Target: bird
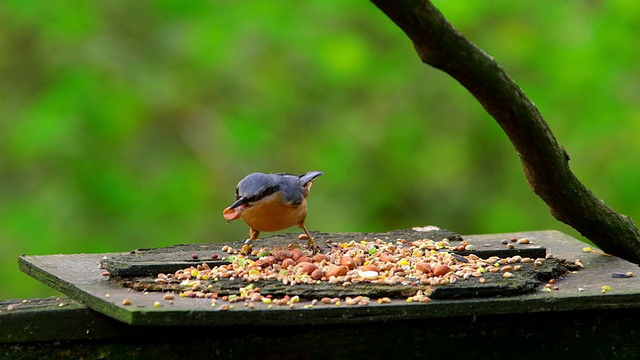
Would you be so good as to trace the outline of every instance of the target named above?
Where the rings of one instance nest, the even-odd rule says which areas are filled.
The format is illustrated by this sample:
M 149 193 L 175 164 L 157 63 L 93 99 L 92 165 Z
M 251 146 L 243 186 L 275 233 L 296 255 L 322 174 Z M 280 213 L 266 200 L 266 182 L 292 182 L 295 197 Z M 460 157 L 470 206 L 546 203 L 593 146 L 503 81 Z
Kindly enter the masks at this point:
M 251 251 L 254 241 L 258 239 L 260 232 L 270 232 L 282 230 L 294 226 L 300 227 L 306 235 L 308 242 L 308 246 L 315 254 L 320 248 L 313 240 L 305 226 L 307 211 L 307 198 L 314 179 L 324 174 L 322 171 L 310 171 L 301 175 L 296 175 L 285 173 L 274 173 L 268 174 L 257 172 L 249 174 L 238 183 L 236 189 L 236 201 L 231 205 L 223 210 L 223 215 L 227 223 L 240 218 L 250 227 L 249 237 L 244 243 L 241 253 L 248 255 Z

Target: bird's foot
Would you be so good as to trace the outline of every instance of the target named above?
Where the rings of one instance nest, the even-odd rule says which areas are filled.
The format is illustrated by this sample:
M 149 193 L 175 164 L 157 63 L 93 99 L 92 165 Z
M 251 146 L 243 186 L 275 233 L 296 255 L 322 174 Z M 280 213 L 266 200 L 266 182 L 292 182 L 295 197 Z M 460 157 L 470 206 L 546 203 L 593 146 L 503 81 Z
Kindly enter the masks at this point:
M 312 238 L 309 238 L 308 241 L 308 249 L 310 249 L 314 255 L 320 252 L 321 250 L 320 246 L 319 246 L 314 242 Z
M 252 241 L 251 239 L 247 239 L 244 243 L 244 244 L 240 252 L 240 254 L 247 256 L 250 255 L 253 247 Z

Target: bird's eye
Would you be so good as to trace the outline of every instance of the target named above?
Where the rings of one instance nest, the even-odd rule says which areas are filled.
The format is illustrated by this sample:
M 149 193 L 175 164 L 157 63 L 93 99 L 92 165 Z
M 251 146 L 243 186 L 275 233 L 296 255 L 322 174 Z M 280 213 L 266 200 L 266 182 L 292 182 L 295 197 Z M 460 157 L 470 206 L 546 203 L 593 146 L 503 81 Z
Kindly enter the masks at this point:
M 236 200 L 240 199 L 241 195 L 240 197 L 238 189 L 237 187 L 236 190 L 235 194 Z

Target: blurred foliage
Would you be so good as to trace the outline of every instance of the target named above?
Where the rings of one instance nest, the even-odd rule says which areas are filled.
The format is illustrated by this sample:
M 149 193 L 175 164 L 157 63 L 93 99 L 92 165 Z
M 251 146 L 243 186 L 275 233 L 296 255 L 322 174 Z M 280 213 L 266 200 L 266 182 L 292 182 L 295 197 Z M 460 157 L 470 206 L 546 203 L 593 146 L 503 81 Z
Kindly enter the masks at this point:
M 0 269 L 5 279 L 0 298 L 47 296 L 56 292 L 18 272 L 16 260 L 20 254 L 111 252 L 192 242 L 220 242 L 245 238 L 248 229 L 240 221 L 226 225 L 220 212 L 233 201 L 235 184 L 250 171 L 285 172 L 326 171 L 316 182 L 310 198 L 309 229 L 325 231 L 379 231 L 433 224 L 466 234 L 558 229 L 578 237 L 575 231 L 556 221 L 527 185 L 517 155 L 499 127 L 460 85 L 443 73 L 423 65 L 405 35 L 371 3 L 335 1 L 132 1 L 60 2 L 6 0 L 0 10 Z M 620 211 L 640 221 L 640 46 L 640 8 L 635 0 L 559 2 L 553 1 L 439 1 L 435 3 L 461 32 L 498 60 L 538 106 L 558 138 L 572 156 L 572 169 L 594 193 Z

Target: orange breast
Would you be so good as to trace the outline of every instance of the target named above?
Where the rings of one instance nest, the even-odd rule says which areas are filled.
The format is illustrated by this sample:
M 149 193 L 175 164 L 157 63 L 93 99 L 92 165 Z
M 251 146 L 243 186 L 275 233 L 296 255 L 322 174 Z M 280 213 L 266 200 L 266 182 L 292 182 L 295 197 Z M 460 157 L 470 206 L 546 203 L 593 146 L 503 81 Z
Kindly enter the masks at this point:
M 300 205 L 293 205 L 283 202 L 280 194 L 276 193 L 262 200 L 258 203 L 244 210 L 241 215 L 242 220 L 253 229 L 266 232 L 282 230 L 290 227 L 303 224 L 306 217 L 306 199 L 304 199 Z

